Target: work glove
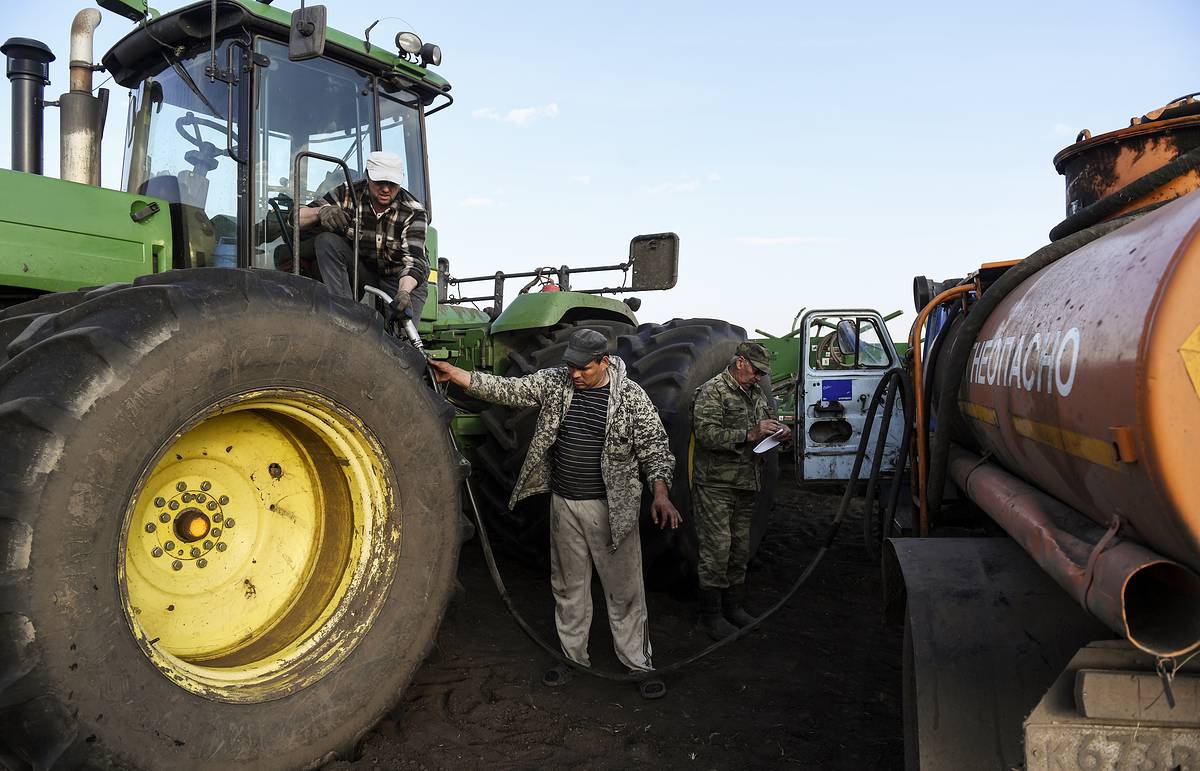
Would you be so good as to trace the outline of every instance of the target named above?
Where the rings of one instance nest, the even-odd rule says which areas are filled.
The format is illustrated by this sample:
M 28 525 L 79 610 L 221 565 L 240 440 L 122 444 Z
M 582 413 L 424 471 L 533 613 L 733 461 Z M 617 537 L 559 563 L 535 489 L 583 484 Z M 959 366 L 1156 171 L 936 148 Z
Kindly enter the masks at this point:
M 319 212 L 319 222 L 324 229 L 331 232 L 339 233 L 343 233 L 351 226 L 351 218 L 342 207 L 330 204 L 322 207 Z
M 408 290 L 400 289 L 396 293 L 394 298 L 388 306 L 388 320 L 391 321 L 402 319 L 411 306 L 411 295 Z

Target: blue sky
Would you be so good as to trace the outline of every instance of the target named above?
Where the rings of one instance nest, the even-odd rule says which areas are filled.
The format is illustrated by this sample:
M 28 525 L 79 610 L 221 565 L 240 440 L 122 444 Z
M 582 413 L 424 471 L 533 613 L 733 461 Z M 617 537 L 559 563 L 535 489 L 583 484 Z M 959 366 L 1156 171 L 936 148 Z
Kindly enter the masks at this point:
M 1193 2 L 1007 2 L 1003 3 L 609 2 L 603 4 L 442 2 L 406 5 L 338 0 L 328 2 L 330 25 L 357 34 L 386 11 L 404 19 L 383 19 L 371 37 L 385 42 L 406 28 L 443 47 L 442 75 L 452 81 L 456 104 L 429 119 L 431 190 L 442 252 L 458 275 L 622 260 L 634 234 L 672 230 L 681 237 L 680 279 L 675 291 L 643 294 L 642 320 L 659 322 L 675 316 L 723 317 L 749 329 L 785 332 L 799 307 L 869 307 L 906 312 L 891 328 L 902 335 L 912 321 L 911 278 L 962 275 L 988 260 L 1021 258 L 1044 243 L 1048 229 L 1063 217 L 1063 184 L 1050 159 L 1085 127 L 1097 134 L 1128 125 L 1129 119 L 1198 88 L 1200 6 Z M 68 30 L 77 3 L 55 1 L 7 6 L 4 34 L 40 38 L 55 50 L 50 99 L 65 89 Z M 103 180 L 116 187 L 126 98 L 114 90 Z M 97 57 L 130 28 L 128 21 L 107 13 L 97 35 Z M 47 172 L 56 172 L 56 114 L 48 115 Z M 8 125 L 8 98 L 0 99 L 0 121 Z M 280 8 L 299 7 L 297 0 L 277 0 Z M 8 166 L 7 141 L 0 162 Z

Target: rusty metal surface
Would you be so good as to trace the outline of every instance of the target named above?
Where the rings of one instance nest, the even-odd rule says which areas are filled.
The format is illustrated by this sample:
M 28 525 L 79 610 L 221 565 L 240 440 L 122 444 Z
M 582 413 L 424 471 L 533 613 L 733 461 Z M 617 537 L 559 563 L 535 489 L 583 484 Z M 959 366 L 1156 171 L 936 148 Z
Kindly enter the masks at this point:
M 1171 161 L 1176 157 L 1200 145 L 1200 115 L 1187 116 L 1143 123 L 1123 129 L 1084 139 L 1058 153 L 1053 160 L 1056 170 L 1066 178 L 1066 215 L 1071 215 Z M 1200 188 L 1200 173 L 1192 171 L 1132 202 L 1113 216 L 1161 201 L 1169 200 Z
M 1021 744 L 1021 723 L 1078 648 L 1089 641 L 1107 637 L 1109 632 L 1062 591 L 1010 538 L 906 538 L 891 540 L 885 568 L 893 588 L 901 574 L 907 597 L 907 627 L 905 679 L 906 751 L 910 771 L 1006 770 L 1019 766 L 1024 756 Z
M 1161 656 L 1180 656 L 1200 647 L 1200 576 L 1106 529 L 986 460 L 955 446 L 950 455 L 950 475 L 957 485 L 998 524 L 1080 605 L 1113 630 L 1143 650 Z
M 1161 676 L 1154 671 L 1112 670 L 1085 668 L 1077 671 L 1075 679 L 1075 699 L 1078 712 L 1084 717 L 1142 722 L 1154 721 L 1169 724 L 1186 725 L 1200 730 L 1200 677 L 1176 673 L 1172 680 L 1173 703 L 1165 698 Z
M 1180 725 L 1156 721 L 1088 718 L 1081 715 L 1075 691 L 1078 673 L 1083 670 L 1126 671 L 1135 670 L 1150 674 L 1154 673 L 1154 659 L 1117 642 L 1107 641 L 1089 644 L 1073 657 L 1025 722 L 1025 770 L 1030 771 L 1122 771 L 1126 769 L 1195 770 L 1200 766 L 1200 715 L 1192 715 L 1193 725 Z M 1194 661 L 1190 667 L 1180 670 L 1195 677 L 1200 661 Z M 1157 694 L 1147 691 L 1142 695 L 1150 701 L 1163 696 L 1160 688 Z
M 1123 533 L 1196 570 L 1200 570 L 1200 452 L 1200 341 L 1200 192 L 1194 192 L 1064 257 L 1018 286 L 992 313 L 977 338 L 959 396 L 972 442 L 1009 470 L 1105 527 L 1119 516 Z

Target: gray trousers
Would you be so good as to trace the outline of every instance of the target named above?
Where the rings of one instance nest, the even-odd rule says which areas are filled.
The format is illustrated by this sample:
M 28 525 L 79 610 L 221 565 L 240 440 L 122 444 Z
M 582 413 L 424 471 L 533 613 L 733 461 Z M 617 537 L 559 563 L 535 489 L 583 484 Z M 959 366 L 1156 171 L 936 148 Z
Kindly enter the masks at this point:
M 366 257 L 360 252 L 358 263 L 358 285 L 353 293 L 350 288 L 350 276 L 354 258 L 351 240 L 341 235 L 325 231 L 317 234 L 314 240 L 316 260 L 324 283 L 334 295 L 357 300 L 364 285 L 372 285 L 394 297 L 399 288 L 399 278 L 380 276 L 376 269 L 374 259 Z M 428 280 L 420 281 L 411 292 L 411 306 L 414 319 L 419 319 L 427 296 Z
M 614 553 L 607 547 L 611 541 L 607 502 L 603 500 L 569 500 L 554 494 L 551 499 L 551 583 L 556 605 L 555 620 L 563 652 L 569 659 L 589 667 L 588 640 L 592 617 L 591 583 L 593 567 L 599 575 L 605 594 L 609 624 L 617 657 L 629 669 L 639 671 L 652 670 L 640 540 L 636 530 L 624 539 Z

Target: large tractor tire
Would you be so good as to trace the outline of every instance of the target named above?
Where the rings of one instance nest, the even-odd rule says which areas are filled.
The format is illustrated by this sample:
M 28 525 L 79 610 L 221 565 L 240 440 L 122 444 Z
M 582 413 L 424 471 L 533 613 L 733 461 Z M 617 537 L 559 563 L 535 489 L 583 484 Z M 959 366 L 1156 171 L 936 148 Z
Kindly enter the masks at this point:
M 35 317 L 8 343 L 0 370 L 0 660 L 0 766 L 15 768 L 305 769 L 342 756 L 396 703 L 433 642 L 452 588 L 459 545 L 459 467 L 446 432 L 447 406 L 423 384 L 420 356 L 384 334 L 381 321 L 365 306 L 339 300 L 314 281 L 266 271 L 201 269 L 171 272 L 79 295 L 59 308 L 14 309 L 8 318 Z
M 670 498 L 684 516 L 684 524 L 677 530 L 660 530 L 644 516 L 641 523 L 644 565 L 648 585 L 681 591 L 693 585 L 698 559 L 697 541 L 691 500 L 690 477 L 693 442 L 691 423 L 691 408 L 696 389 L 729 365 L 739 343 L 747 339 L 744 330 L 725 321 L 709 319 L 676 319 L 661 325 L 643 325 L 636 336 L 622 339 L 620 352 L 629 364 L 632 376 L 645 390 L 658 409 L 668 434 L 672 451 L 676 459 L 676 472 Z M 755 553 L 766 529 L 773 504 L 778 470 L 777 450 L 767 455 L 764 468 L 763 489 L 757 497 L 751 532 L 751 557 Z
M 524 499 L 510 512 L 508 505 L 518 474 L 524 462 L 536 423 L 538 408 L 514 409 L 496 405 L 481 412 L 481 419 L 488 432 L 487 440 L 478 448 L 475 479 L 478 486 L 480 502 L 489 530 L 497 539 L 499 547 L 529 566 L 547 567 L 549 563 L 549 497 L 544 495 Z M 559 324 L 547 331 L 519 341 L 509 355 L 501 374 L 508 376 L 523 376 L 545 368 L 559 366 L 570 335 L 579 328 L 594 329 L 609 338 L 609 353 L 617 353 L 619 337 L 634 332 L 632 324 L 614 321 L 590 320 Z

